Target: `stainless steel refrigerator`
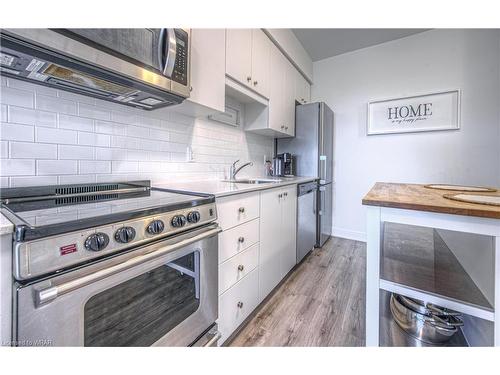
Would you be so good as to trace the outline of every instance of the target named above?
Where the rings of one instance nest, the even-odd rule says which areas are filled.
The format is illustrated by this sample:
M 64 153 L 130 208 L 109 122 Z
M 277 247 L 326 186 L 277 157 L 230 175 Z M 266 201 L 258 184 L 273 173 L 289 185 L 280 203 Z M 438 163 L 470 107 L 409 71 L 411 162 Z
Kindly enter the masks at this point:
M 316 246 L 322 246 L 331 237 L 332 227 L 333 169 L 334 113 L 324 102 L 300 105 L 296 106 L 296 125 L 294 138 L 283 138 L 277 140 L 277 153 L 289 152 L 295 155 L 296 176 L 315 176 L 319 177 L 317 200 L 317 235 Z

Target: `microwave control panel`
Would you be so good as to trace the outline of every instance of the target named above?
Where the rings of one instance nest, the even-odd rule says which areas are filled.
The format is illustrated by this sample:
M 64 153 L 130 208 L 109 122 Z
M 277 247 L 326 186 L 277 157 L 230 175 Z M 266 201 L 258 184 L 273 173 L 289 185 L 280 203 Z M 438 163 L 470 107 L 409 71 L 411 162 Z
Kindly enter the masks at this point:
M 188 65 L 188 55 L 189 47 L 188 34 L 184 30 L 180 29 L 175 29 L 175 34 L 177 42 L 176 49 L 176 60 L 174 65 L 174 69 L 172 75 L 172 80 L 179 83 L 183 85 L 187 85 Z

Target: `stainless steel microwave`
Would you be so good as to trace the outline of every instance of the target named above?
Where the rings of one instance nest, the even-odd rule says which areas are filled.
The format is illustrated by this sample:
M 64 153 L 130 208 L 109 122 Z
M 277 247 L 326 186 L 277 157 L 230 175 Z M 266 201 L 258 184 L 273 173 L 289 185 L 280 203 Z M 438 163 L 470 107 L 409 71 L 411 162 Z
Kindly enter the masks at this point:
M 180 103 L 190 95 L 190 29 L 165 28 L 163 29 L 2 29 L 0 36 L 0 68 L 1 74 L 35 83 L 148 110 Z

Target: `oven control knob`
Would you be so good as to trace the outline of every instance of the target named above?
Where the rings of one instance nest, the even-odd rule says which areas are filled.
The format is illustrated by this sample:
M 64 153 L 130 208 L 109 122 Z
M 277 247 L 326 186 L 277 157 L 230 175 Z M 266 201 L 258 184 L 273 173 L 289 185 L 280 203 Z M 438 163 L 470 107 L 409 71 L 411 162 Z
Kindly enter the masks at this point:
M 108 244 L 109 242 L 109 238 L 107 234 L 100 232 L 98 232 L 87 237 L 84 244 L 85 248 L 90 251 L 100 251 L 104 249 Z
M 126 226 L 121 228 L 120 228 L 116 231 L 114 236 L 116 241 L 122 243 L 128 243 L 134 239 L 136 234 L 135 229 L 132 227 Z
M 197 223 L 200 219 L 200 213 L 197 211 L 191 211 L 193 212 L 189 212 L 187 216 L 187 221 L 190 223 Z
M 154 220 L 148 225 L 147 230 L 147 232 L 150 234 L 157 234 L 161 233 L 164 229 L 164 225 L 163 221 L 159 220 Z
M 187 220 L 185 216 L 183 215 L 177 215 L 172 218 L 171 223 L 172 227 L 176 228 L 183 227 L 186 223 Z

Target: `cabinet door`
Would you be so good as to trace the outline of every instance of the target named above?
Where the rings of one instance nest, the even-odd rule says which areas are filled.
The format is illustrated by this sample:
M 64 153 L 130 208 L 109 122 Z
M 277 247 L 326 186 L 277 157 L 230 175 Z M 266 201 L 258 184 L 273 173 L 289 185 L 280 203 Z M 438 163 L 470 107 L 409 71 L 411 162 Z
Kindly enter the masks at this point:
M 308 82 L 301 73 L 297 70 L 295 70 L 295 99 L 297 103 L 304 104 L 310 102 L 310 86 Z
M 285 73 L 284 82 L 284 91 L 283 98 L 284 102 L 283 107 L 285 131 L 286 135 L 295 136 L 295 82 L 296 78 L 295 73 L 296 71 L 293 65 L 287 60 L 286 61 L 284 72 Z
M 279 197 L 281 193 L 281 189 L 272 189 L 261 193 L 260 241 L 259 260 L 259 300 L 262 301 L 280 281 L 282 277 L 281 272 L 281 253 L 280 245 L 283 240 L 281 229 L 281 201 Z
M 283 278 L 296 264 L 296 242 L 297 198 L 297 191 L 296 184 L 283 190 L 283 196 L 281 204 L 282 218 L 282 232 L 281 241 L 283 242 L 281 251 L 282 251 L 281 273 Z
M 251 80 L 252 48 L 252 29 L 226 29 L 226 74 L 243 84 L 250 86 Z
M 225 109 L 225 29 L 191 29 L 191 83 L 192 89 L 190 95 L 189 101 L 223 112 Z
M 284 132 L 284 125 L 283 104 L 284 76 L 285 58 L 276 46 L 272 46 L 270 56 L 270 72 L 269 117 L 269 128 L 279 132 Z
M 269 80 L 271 41 L 261 29 L 252 29 L 252 74 L 251 87 L 257 92 L 267 98 L 269 97 Z

